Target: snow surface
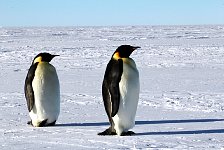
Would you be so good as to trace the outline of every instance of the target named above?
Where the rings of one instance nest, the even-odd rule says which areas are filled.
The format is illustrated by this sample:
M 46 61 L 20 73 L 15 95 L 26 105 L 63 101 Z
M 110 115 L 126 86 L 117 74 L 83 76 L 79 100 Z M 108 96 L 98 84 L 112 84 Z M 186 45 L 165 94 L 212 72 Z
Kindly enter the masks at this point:
M 0 150 L 23 149 L 137 149 L 224 149 L 224 25 L 215 25 L 213 26 L 134 26 L 112 27 L 55 27 L 43 28 L 39 27 L 25 28 L 0 28 L 0 100 Z M 132 54 L 132 58 L 136 61 L 140 75 L 141 88 L 140 97 L 136 118 L 136 126 L 132 129 L 137 135 L 128 137 L 112 136 L 98 136 L 97 133 L 103 131 L 109 126 L 107 117 L 103 106 L 101 94 L 101 85 L 106 65 L 115 49 L 122 44 L 129 44 L 142 47 Z M 61 85 L 61 112 L 56 127 L 34 128 L 26 124 L 29 119 L 23 89 L 25 77 L 32 60 L 39 52 L 48 52 L 61 55 L 52 60 L 52 64 L 56 67 Z

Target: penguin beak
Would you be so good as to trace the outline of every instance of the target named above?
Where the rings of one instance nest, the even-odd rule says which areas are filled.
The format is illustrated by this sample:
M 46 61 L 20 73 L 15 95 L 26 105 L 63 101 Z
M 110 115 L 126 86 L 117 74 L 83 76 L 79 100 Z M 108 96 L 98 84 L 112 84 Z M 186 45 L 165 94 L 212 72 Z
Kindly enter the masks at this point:
M 55 57 L 60 55 L 51 55 L 51 60 Z
M 59 55 L 52 55 L 53 58 L 57 56 L 61 56 Z
M 142 48 L 138 46 L 135 47 L 133 47 L 133 51 L 139 48 Z

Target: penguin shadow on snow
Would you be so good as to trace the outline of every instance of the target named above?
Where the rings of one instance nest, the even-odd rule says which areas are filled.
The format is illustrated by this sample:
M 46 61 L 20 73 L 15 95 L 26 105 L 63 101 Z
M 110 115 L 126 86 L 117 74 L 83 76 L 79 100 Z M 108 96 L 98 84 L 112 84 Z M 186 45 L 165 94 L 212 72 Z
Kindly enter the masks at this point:
M 137 121 L 135 122 L 136 126 L 146 125 L 161 124 L 172 124 L 189 123 L 202 123 L 217 122 L 224 121 L 224 119 L 190 119 L 186 120 L 167 120 L 149 121 Z M 174 131 L 156 132 L 148 132 L 136 133 L 135 136 L 153 135 L 170 135 L 187 134 L 205 134 L 220 133 L 224 133 L 224 129 L 211 129 L 209 130 L 196 130 L 178 131 Z M 107 122 L 95 122 L 90 123 L 73 123 L 57 124 L 54 126 L 59 127 L 82 127 L 99 126 L 109 126 L 109 123 Z
M 57 127 L 73 127 L 74 125 L 74 127 L 78 126 L 82 127 L 87 126 L 85 127 L 92 126 L 107 126 L 110 124 L 107 122 L 97 122 L 99 123 L 95 122 L 97 123 L 72 123 L 58 124 L 54 125 Z
M 177 131 L 173 131 L 155 132 L 148 132 L 136 133 L 137 136 L 152 135 L 170 135 L 187 134 L 205 134 L 220 133 L 224 133 L 224 128 L 222 129 L 217 129 L 199 130 L 193 130 Z M 217 122 L 224 121 L 224 119 L 190 119 L 188 120 L 168 120 L 150 121 L 136 121 L 136 125 L 140 125 L 155 124 L 171 124 L 188 123 L 202 123 Z

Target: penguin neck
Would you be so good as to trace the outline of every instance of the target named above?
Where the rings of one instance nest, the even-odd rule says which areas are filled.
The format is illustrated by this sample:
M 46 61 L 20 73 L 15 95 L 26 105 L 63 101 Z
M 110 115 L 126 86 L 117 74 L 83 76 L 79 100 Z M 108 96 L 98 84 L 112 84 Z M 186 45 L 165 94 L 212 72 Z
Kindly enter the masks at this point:
M 49 62 L 43 61 L 38 61 L 40 62 L 36 61 L 38 62 L 33 62 L 33 64 L 51 64 Z
M 127 58 L 123 58 L 119 56 L 119 53 L 115 53 L 112 58 L 113 59 L 117 61 L 120 59 L 122 59 L 123 63 L 124 63 L 132 67 L 132 68 L 136 68 L 136 66 L 135 62 L 132 58 L 128 57 Z

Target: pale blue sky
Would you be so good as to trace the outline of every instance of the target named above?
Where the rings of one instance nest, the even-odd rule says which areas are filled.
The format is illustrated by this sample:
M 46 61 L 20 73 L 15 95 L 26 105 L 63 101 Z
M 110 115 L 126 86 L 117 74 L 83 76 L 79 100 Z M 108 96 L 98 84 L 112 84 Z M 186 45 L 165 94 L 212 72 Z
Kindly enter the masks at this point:
M 224 24 L 224 0 L 0 0 L 0 26 L 84 26 L 119 25 L 183 25 L 206 24 Z

